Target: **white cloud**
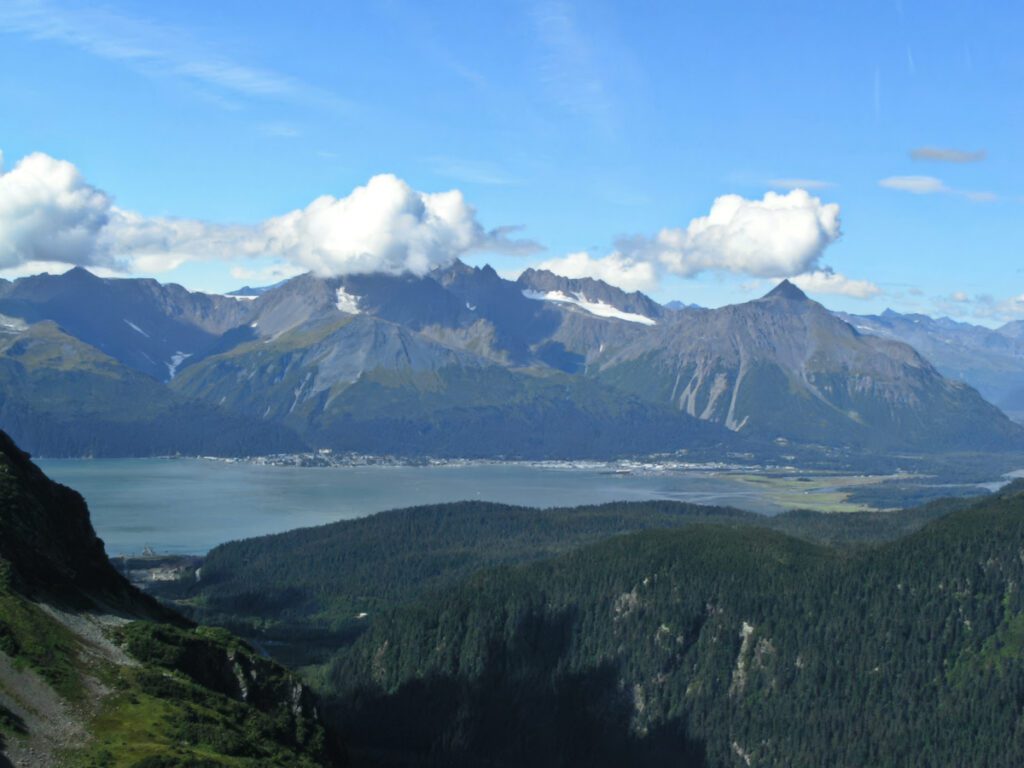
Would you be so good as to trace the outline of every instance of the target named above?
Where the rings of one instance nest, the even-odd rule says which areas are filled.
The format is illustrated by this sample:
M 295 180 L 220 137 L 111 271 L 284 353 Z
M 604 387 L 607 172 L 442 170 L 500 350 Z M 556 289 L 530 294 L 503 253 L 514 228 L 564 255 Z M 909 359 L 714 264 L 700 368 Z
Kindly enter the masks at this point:
M 306 207 L 256 225 L 226 225 L 190 219 L 146 216 L 116 207 L 108 194 L 87 183 L 74 165 L 38 152 L 21 159 L 10 172 L 0 174 L 0 269 L 36 262 L 99 266 L 126 272 L 156 273 L 172 270 L 191 260 L 226 260 L 268 256 L 326 276 L 356 272 L 425 273 L 433 267 L 448 264 L 468 252 L 482 250 L 510 253 L 536 251 L 535 243 L 510 238 L 514 228 L 484 229 L 459 191 L 421 194 L 393 175 L 376 176 L 344 198 L 322 196 Z
M 962 291 L 957 291 L 950 295 L 933 298 L 933 304 L 936 311 L 961 318 L 972 318 L 986 324 L 1001 323 L 1024 318 L 1024 294 L 1000 299 L 989 294 L 979 294 L 971 296 Z
M 777 178 L 770 179 L 768 183 L 773 186 L 791 190 L 793 189 L 820 190 L 835 187 L 835 183 L 823 180 L 806 178 Z
M 111 263 L 111 255 L 96 248 L 97 237 L 110 220 L 112 202 L 106 194 L 86 182 L 73 164 L 35 152 L 22 159 L 9 171 L 0 175 L 0 267 L 9 268 L 28 261 L 53 262 L 82 265 Z
M 963 164 L 983 161 L 987 155 L 985 150 L 968 151 L 949 148 L 931 147 L 920 147 L 911 150 L 910 154 L 913 160 L 921 160 Z
M 761 200 L 749 200 L 737 195 L 723 195 L 714 201 L 708 215 L 693 219 L 686 228 L 665 228 L 653 237 L 637 236 L 619 239 L 616 250 L 604 257 L 596 258 L 584 252 L 546 261 L 535 266 L 569 277 L 594 277 L 628 290 L 653 290 L 667 273 L 691 278 L 703 272 L 726 272 L 766 278 L 791 277 L 815 272 L 823 251 L 840 236 L 839 205 L 826 204 L 803 189 L 796 189 L 784 195 L 769 191 Z M 834 277 L 830 282 L 818 277 L 816 284 L 837 293 L 840 285 Z M 870 291 L 866 284 L 852 280 L 858 285 L 845 286 L 845 291 Z
M 915 194 L 931 194 L 950 191 L 940 179 L 929 176 L 915 176 L 894 176 L 885 178 L 879 181 L 879 185 L 885 188 L 909 192 Z
M 960 196 L 975 202 L 995 202 L 998 198 L 997 194 L 987 191 L 974 191 L 950 188 L 941 180 L 935 177 L 927 176 L 909 175 L 911 176 L 893 176 L 882 179 L 878 182 L 880 187 L 919 195 L 938 194 L 948 194 Z
M 108 226 L 103 229 L 96 241 L 96 248 L 100 251 L 114 254 L 129 270 L 149 273 L 170 271 L 187 262 L 258 256 L 265 251 L 265 239 L 257 228 L 243 225 L 224 225 L 197 220 L 166 217 L 146 217 L 134 212 L 113 207 Z
M 6 0 L 0 7 L 0 29 L 24 35 L 31 39 L 53 41 L 76 48 L 99 58 L 120 62 L 148 76 L 172 77 L 199 87 L 242 97 L 272 98 L 334 109 L 349 109 L 348 103 L 331 93 L 282 73 L 246 65 L 228 58 L 187 29 L 117 12 L 97 4 L 87 4 L 71 7 L 42 0 Z
M 237 266 L 230 269 L 229 274 L 237 280 L 244 281 L 253 286 L 261 286 L 276 283 L 296 276 L 304 271 L 302 268 L 286 263 L 276 263 L 268 266 L 256 268 L 249 268 Z
M 565 277 L 574 278 L 589 277 L 599 279 L 628 291 L 641 290 L 651 290 L 657 286 L 659 279 L 658 266 L 648 261 L 627 258 L 617 251 L 604 257 L 596 258 L 585 252 L 571 253 L 562 258 L 545 261 L 534 266 L 539 269 L 545 269 Z
M 881 290 L 875 283 L 865 280 L 852 279 L 846 276 L 826 268 L 791 277 L 791 281 L 807 293 L 818 294 L 841 295 L 861 299 L 871 298 L 880 294 Z
M 387 174 L 376 176 L 344 198 L 321 196 L 306 208 L 269 220 L 264 226 L 269 250 L 322 275 L 373 272 L 425 274 L 433 268 L 450 264 L 460 256 L 473 251 L 523 252 L 534 248 L 532 243 L 508 239 L 506 228 L 486 232 L 476 219 L 474 210 L 457 190 L 440 193 L 418 193 L 398 177 Z
M 804 273 L 815 266 L 825 249 L 840 236 L 839 205 L 834 203 L 826 204 L 800 188 L 783 195 L 768 191 L 761 200 L 748 200 L 738 195 L 724 195 L 715 200 L 708 215 L 693 219 L 686 228 L 662 229 L 653 240 L 641 237 L 622 241 L 619 249 L 630 258 L 644 258 L 661 263 L 668 271 L 688 278 L 705 271 L 719 271 L 765 277 L 788 276 Z

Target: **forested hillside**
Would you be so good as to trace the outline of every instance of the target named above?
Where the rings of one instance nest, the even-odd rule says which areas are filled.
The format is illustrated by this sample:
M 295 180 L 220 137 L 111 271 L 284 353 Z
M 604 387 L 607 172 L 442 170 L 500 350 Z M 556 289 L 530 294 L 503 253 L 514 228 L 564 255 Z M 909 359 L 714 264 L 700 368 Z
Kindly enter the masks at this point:
M 622 536 L 537 564 L 488 570 L 383 615 L 330 669 L 328 685 L 334 692 L 333 716 L 370 764 L 404 764 L 415 757 L 460 765 L 673 765 L 1014 766 L 1024 761 L 1024 605 L 1019 586 L 1024 578 L 1024 483 L 960 510 L 897 542 L 866 549 L 833 548 L 751 526 L 701 525 Z
M 485 567 L 522 563 L 552 557 L 620 534 L 649 529 L 670 529 L 698 523 L 767 527 L 818 542 L 858 544 L 894 539 L 967 502 L 947 500 L 901 512 L 832 515 L 803 511 L 768 517 L 730 508 L 703 506 L 670 501 L 622 502 L 571 508 L 535 509 L 482 502 L 461 502 L 387 511 L 369 517 L 224 544 L 213 549 L 204 559 L 199 575 L 149 586 L 163 598 L 179 601 L 180 608 L 199 621 L 226 626 L 268 646 L 276 657 L 301 666 L 322 659 L 373 624 L 380 611 L 412 601 L 429 591 L 451 587 Z

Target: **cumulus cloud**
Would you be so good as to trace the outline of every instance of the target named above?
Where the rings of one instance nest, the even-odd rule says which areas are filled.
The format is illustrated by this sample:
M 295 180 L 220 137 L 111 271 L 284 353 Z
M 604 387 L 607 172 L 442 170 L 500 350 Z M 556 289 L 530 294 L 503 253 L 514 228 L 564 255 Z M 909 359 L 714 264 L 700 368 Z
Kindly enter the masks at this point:
M 97 250 L 96 243 L 99 234 L 109 222 L 112 202 L 106 194 L 87 183 L 72 163 L 58 160 L 41 153 L 34 153 L 22 159 L 9 171 L 0 175 L 0 267 L 7 268 L 26 262 L 59 262 L 81 265 L 110 263 L 110 254 Z
M 345 197 L 322 196 L 305 208 L 253 225 L 227 225 L 191 219 L 146 216 L 117 207 L 109 195 L 88 183 L 73 164 L 38 152 L 21 159 L 10 171 L 0 174 L 0 270 L 36 263 L 93 266 L 125 272 L 163 272 L 194 260 L 225 260 L 269 256 L 327 276 L 357 272 L 424 273 L 472 251 L 487 250 L 509 253 L 533 252 L 538 247 L 530 241 L 512 238 L 513 227 L 485 230 L 460 192 L 420 193 L 392 175 L 377 176 Z
M 791 277 L 791 281 L 807 293 L 818 294 L 840 295 L 860 299 L 866 299 L 874 297 L 880 294 L 881 290 L 875 283 L 865 280 L 853 279 L 826 268 Z
M 450 264 L 461 255 L 474 251 L 522 252 L 532 250 L 534 244 L 510 239 L 506 228 L 486 232 L 476 219 L 475 211 L 457 190 L 440 193 L 417 192 L 399 178 L 386 174 L 376 176 L 344 198 L 322 196 L 303 209 L 269 220 L 264 226 L 269 250 L 322 275 L 373 272 L 425 274 L 433 268 Z
M 628 290 L 653 290 L 666 275 L 693 277 L 703 272 L 726 272 L 760 278 L 799 277 L 800 284 L 812 292 L 840 294 L 862 298 L 877 295 L 879 288 L 869 281 L 853 280 L 818 265 L 825 249 L 840 236 L 840 210 L 837 204 L 823 202 L 803 189 L 795 189 L 786 194 L 769 192 L 761 199 L 749 200 L 737 195 L 723 195 L 714 201 L 708 215 L 693 219 L 686 228 L 665 228 L 652 237 L 638 236 L 619 239 L 616 250 L 601 258 L 582 252 L 546 261 L 535 266 L 572 278 L 593 277 Z
M 669 228 L 661 230 L 654 238 L 641 237 L 620 241 L 620 249 L 627 258 L 656 261 L 671 273 L 688 277 L 707 271 L 722 271 L 764 277 L 797 275 L 815 267 L 825 249 L 840 236 L 839 205 L 834 203 L 826 204 L 800 188 L 783 195 L 769 191 L 761 200 L 749 200 L 735 194 L 720 196 L 713 202 L 709 214 L 692 220 L 686 228 Z
M 966 151 L 949 148 L 931 147 L 919 147 L 911 150 L 910 157 L 915 160 L 934 161 L 961 164 L 979 162 L 984 160 L 987 156 L 986 150 Z
M 585 252 L 577 252 L 563 257 L 542 262 L 535 266 L 569 278 L 581 278 L 588 277 L 599 279 L 628 291 L 641 290 L 651 290 L 657 286 L 659 279 L 658 266 L 651 262 L 626 257 L 616 251 L 604 257 L 596 258 Z

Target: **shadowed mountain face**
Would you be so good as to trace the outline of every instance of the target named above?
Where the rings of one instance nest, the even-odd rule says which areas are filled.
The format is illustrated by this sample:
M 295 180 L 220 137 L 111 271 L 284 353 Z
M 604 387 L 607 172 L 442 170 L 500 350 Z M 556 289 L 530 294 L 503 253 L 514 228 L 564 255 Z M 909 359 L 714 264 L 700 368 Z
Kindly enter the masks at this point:
M 0 569 L 6 565 L 9 582 L 20 592 L 34 597 L 78 605 L 166 618 L 168 614 L 151 599 L 136 591 L 112 567 L 92 527 L 84 500 L 77 492 L 49 480 L 12 441 L 5 433 L 0 433 Z
M 48 320 L 29 325 L 9 320 L 0 324 L 0 425 L 11 431 L 28 450 L 52 456 L 105 456 L 169 455 L 180 452 L 195 455 L 233 455 L 269 452 L 287 446 L 298 451 L 305 443 L 283 426 L 233 415 L 215 404 L 194 400 L 170 390 L 167 386 L 127 366 L 65 332 Z
M 1012 338 L 1024 338 L 1024 320 L 1020 320 L 1016 321 L 1013 321 L 1006 324 L 998 329 L 1000 333 Z
M 169 380 L 188 357 L 201 354 L 211 347 L 220 335 L 244 321 L 248 311 L 244 301 L 190 292 L 176 284 L 164 285 L 149 279 L 116 280 L 100 279 L 81 267 L 60 276 L 42 275 L 21 279 L 0 287 L 0 313 L 32 322 L 51 319 L 71 335 L 93 346 L 128 366 L 162 381 Z
M 947 381 L 910 347 L 891 340 L 863 336 L 786 281 L 761 300 L 714 310 L 667 310 L 641 293 L 627 293 L 596 280 L 569 280 L 541 270 L 528 270 L 514 283 L 492 270 L 457 263 L 424 276 L 374 274 L 327 278 L 306 274 L 240 299 L 198 294 L 146 280 L 108 280 L 78 269 L 59 277 L 38 276 L 0 285 L 0 311 L 24 326 L 52 319 L 70 340 L 68 361 L 51 364 L 53 386 L 80 397 L 86 347 L 152 379 L 137 385 L 149 401 L 200 402 L 243 418 L 273 439 L 239 444 L 238 453 L 265 452 L 270 441 L 285 451 L 290 432 L 311 445 L 366 452 L 476 456 L 593 457 L 719 446 L 731 449 L 778 438 L 834 446 L 915 450 L 992 449 L 1020 445 L 1023 433 L 968 387 Z M 13 378 L 6 399 L 39 409 L 25 379 Z M 23 436 L 13 409 L 2 423 Z M 166 452 L 193 450 L 182 436 Z M 95 402 L 107 399 L 104 387 L 90 387 Z M 49 443 L 30 437 L 34 449 L 53 452 Z

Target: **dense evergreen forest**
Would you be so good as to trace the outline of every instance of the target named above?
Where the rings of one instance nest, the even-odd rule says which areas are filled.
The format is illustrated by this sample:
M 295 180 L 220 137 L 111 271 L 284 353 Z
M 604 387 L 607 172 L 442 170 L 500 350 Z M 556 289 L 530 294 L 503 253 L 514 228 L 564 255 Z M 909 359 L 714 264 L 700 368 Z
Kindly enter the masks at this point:
M 296 666 L 318 662 L 363 631 L 380 610 L 408 602 L 430 591 L 451 587 L 485 567 L 522 563 L 552 557 L 619 534 L 650 529 L 669 529 L 703 522 L 771 528 L 815 541 L 851 544 L 893 539 L 966 502 L 946 500 L 899 513 L 865 513 L 834 515 L 803 511 L 768 517 L 725 507 L 702 506 L 670 501 L 630 502 L 542 510 L 483 502 L 462 502 L 388 511 L 373 516 L 225 544 L 213 549 L 202 564 L 200 577 L 153 585 L 152 589 L 165 598 L 180 600 L 179 606 L 199 621 L 227 626 L 273 648 L 275 656 Z
M 326 701 L 325 718 L 342 732 L 355 765 L 490 765 L 899 766 L 1020 765 L 1024 759 L 1024 519 L 1023 480 L 985 497 L 946 500 L 899 512 L 834 515 L 798 511 L 768 518 L 729 509 L 657 501 L 545 510 L 468 502 L 386 512 L 373 517 L 223 545 L 209 554 L 200 575 L 165 591 L 204 620 L 233 625 L 277 657 L 301 667 Z
M 331 663 L 325 687 L 334 694 L 333 716 L 366 764 L 407 764 L 415 760 L 462 765 L 744 765 L 1015 766 L 1024 763 L 1024 629 L 1024 483 L 950 514 L 897 541 L 864 549 L 815 544 L 757 526 L 709 524 L 620 536 L 538 563 L 484 570 L 453 589 L 438 590 L 385 612 L 358 641 Z

